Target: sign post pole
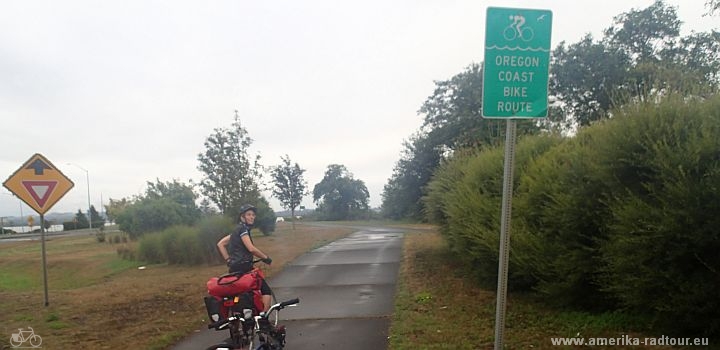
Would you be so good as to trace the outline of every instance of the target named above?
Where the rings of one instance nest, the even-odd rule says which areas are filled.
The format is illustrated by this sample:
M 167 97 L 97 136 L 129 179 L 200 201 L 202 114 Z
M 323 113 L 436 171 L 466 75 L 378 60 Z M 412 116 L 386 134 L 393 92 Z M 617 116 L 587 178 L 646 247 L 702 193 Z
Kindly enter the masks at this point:
M 40 215 L 41 242 L 44 291 L 44 306 L 49 306 L 46 250 L 44 214 L 73 187 L 74 183 L 63 174 L 48 160 L 40 154 L 35 154 L 4 182 L 3 185 Z M 27 224 L 32 227 L 34 220 L 30 215 Z
M 503 349 L 504 330 L 505 324 L 506 307 L 509 254 L 510 228 L 512 207 L 512 202 L 514 163 L 514 159 L 516 140 L 516 120 L 508 119 L 506 127 L 505 154 L 504 165 L 503 190 L 503 195 L 501 215 L 501 224 L 497 290 L 496 303 L 495 344 L 494 346 L 495 350 Z
M 40 214 L 41 232 L 41 242 L 43 272 L 44 294 L 44 304 L 46 307 L 49 306 L 49 299 L 47 278 L 47 264 L 46 255 L 45 232 L 45 225 L 44 214 Z
M 515 119 L 534 119 L 547 117 L 548 104 L 547 100 L 548 90 L 549 60 L 552 19 L 552 11 L 540 10 L 488 7 L 487 11 L 486 24 L 485 59 L 483 69 L 483 89 L 482 114 L 484 118 L 493 118 L 506 119 L 506 131 L 502 202 L 496 304 L 495 339 L 494 350 L 503 350 L 506 308 L 510 233 L 512 210 L 513 178 L 517 123 Z

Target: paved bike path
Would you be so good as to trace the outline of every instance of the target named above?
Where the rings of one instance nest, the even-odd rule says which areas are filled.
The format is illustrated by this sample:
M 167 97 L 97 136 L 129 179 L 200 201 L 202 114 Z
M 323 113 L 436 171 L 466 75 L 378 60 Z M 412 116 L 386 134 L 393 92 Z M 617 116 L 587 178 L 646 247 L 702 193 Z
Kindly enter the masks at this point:
M 395 230 L 368 228 L 354 233 L 349 236 L 302 255 L 268 281 L 279 301 L 300 297 L 301 303 L 296 307 L 287 308 L 281 312 L 281 323 L 287 326 L 287 349 L 297 349 L 340 348 L 344 350 L 367 349 L 385 349 L 393 306 L 397 275 L 400 265 L 403 234 Z M 172 349 L 177 350 L 203 349 L 221 341 L 228 336 L 227 332 L 209 330 L 197 333 Z

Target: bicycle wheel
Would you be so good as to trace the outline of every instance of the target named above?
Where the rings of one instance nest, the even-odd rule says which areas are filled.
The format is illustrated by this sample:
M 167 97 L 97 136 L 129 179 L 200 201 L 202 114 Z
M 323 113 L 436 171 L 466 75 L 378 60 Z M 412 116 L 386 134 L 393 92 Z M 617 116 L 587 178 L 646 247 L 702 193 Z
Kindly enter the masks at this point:
M 259 345 L 256 350 L 279 350 L 283 349 L 284 345 L 269 332 L 267 331 L 258 332 Z
M 521 34 L 520 37 L 523 41 L 531 41 L 534 37 L 534 33 L 533 29 L 529 27 L 526 27 L 522 29 L 520 33 Z
M 283 349 L 284 345 L 285 344 L 278 339 L 271 335 L 268 335 L 266 339 L 265 349 L 268 350 L 279 350 Z
M 12 337 L 11 337 L 9 342 L 13 348 L 16 348 L 20 346 L 23 342 L 21 341 L 14 341 L 16 340 Z
M 237 349 L 233 346 L 229 344 L 217 344 L 207 348 L 206 350 L 234 350 Z
M 515 39 L 517 35 L 515 28 L 511 26 L 509 26 L 504 29 L 503 34 L 504 39 L 508 41 L 511 41 Z
M 33 335 L 29 340 L 32 347 L 38 347 L 41 345 L 42 341 L 41 337 L 37 335 Z

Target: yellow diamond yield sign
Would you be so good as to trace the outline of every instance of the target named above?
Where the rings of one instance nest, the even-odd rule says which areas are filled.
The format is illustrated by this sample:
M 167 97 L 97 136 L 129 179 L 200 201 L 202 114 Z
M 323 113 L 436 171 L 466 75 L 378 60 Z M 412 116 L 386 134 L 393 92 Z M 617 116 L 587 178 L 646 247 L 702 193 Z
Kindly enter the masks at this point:
M 3 183 L 4 187 L 11 191 L 29 206 L 42 216 L 45 213 L 74 186 L 74 183 L 63 174 L 48 160 L 40 154 L 35 154 Z

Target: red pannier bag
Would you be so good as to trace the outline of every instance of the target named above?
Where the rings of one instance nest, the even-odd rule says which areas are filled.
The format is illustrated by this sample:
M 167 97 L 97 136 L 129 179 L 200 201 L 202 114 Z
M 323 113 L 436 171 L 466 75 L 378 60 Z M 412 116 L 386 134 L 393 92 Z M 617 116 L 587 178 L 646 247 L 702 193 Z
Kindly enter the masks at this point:
M 205 303 L 211 320 L 217 321 L 218 317 L 227 318 L 230 307 L 234 307 L 236 311 L 246 308 L 252 308 L 254 315 L 263 310 L 264 306 L 260 290 L 261 280 L 265 277 L 260 269 L 255 269 L 247 273 L 239 276 L 213 277 L 207 283 L 208 292 L 211 296 L 205 298 Z
M 222 297 L 236 296 L 242 293 L 260 289 L 262 276 L 262 272 L 258 269 L 254 269 L 247 273 L 239 276 L 215 277 L 211 278 L 207 283 L 208 293 L 213 296 Z

